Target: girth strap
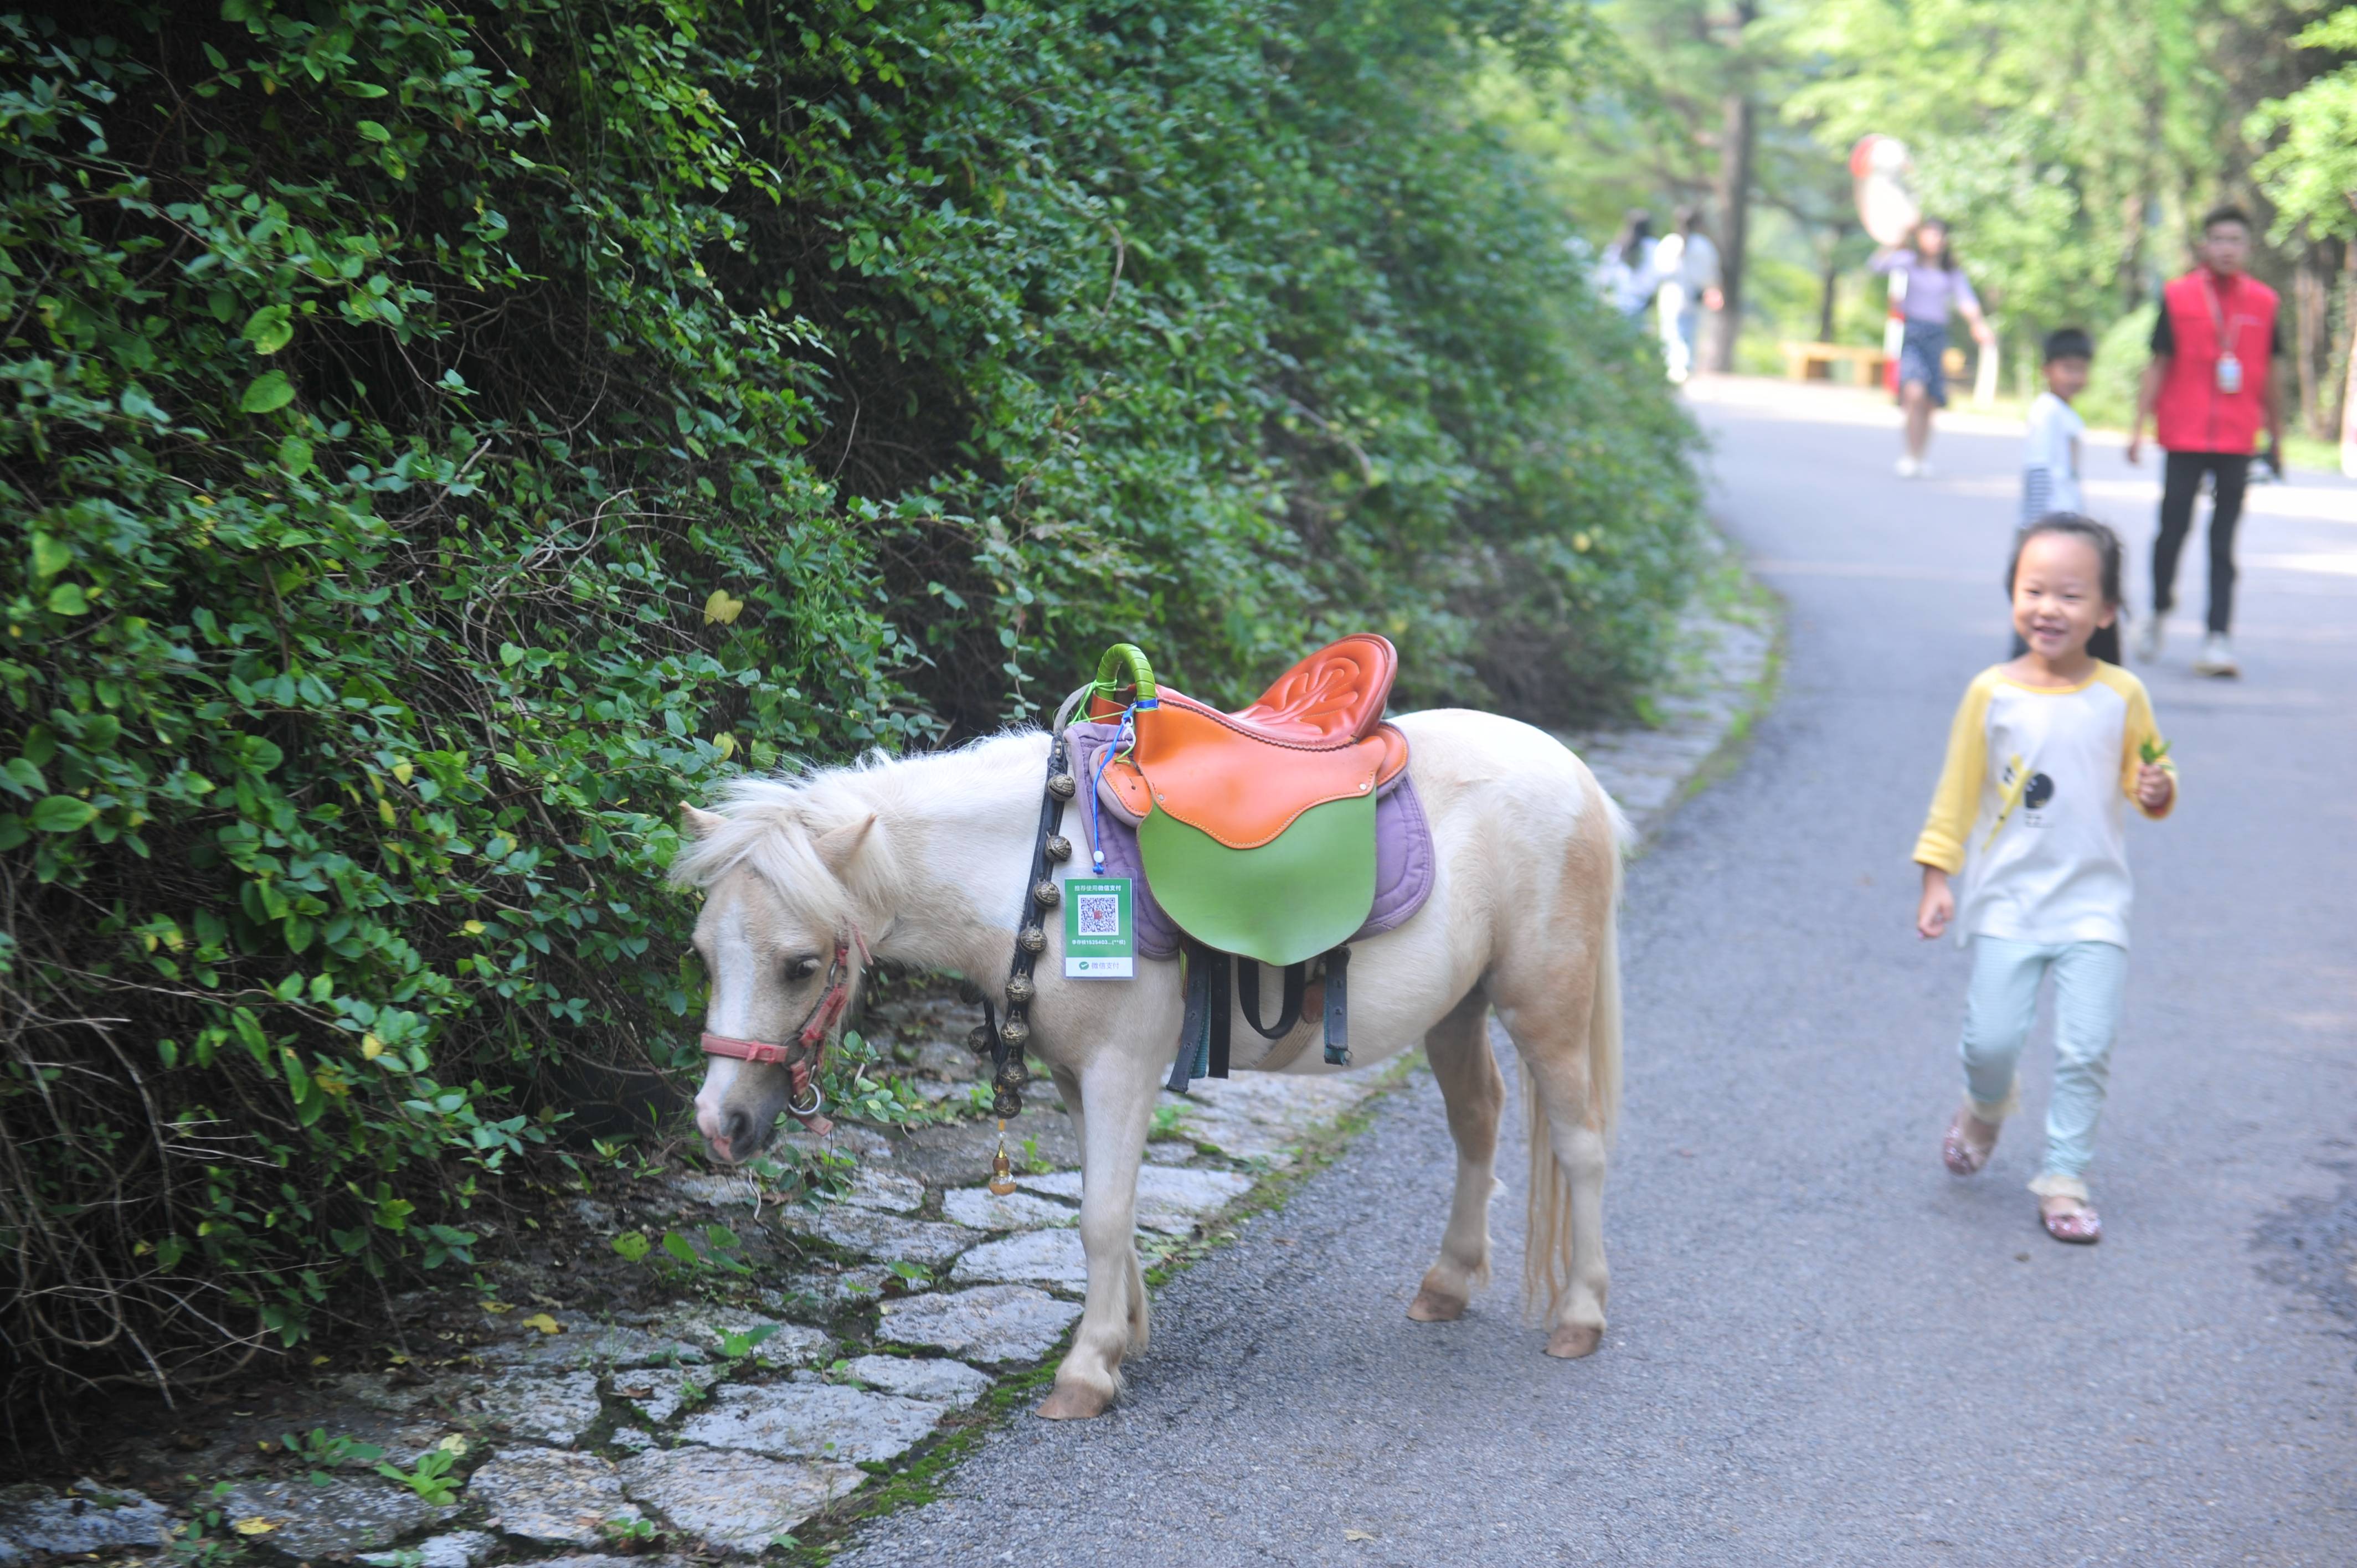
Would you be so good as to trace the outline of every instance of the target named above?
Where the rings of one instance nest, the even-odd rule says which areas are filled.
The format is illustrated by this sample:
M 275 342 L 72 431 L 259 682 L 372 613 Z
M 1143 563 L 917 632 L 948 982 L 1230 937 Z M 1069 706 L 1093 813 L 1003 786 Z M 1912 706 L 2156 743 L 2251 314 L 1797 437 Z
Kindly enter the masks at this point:
M 1284 972 L 1280 1016 L 1273 1028 L 1263 1024 L 1260 1017 L 1259 964 L 1252 959 L 1240 957 L 1236 961 L 1236 979 L 1240 1003 L 1247 1022 L 1262 1037 L 1272 1040 L 1283 1039 L 1298 1025 L 1306 991 L 1307 961 L 1287 966 Z
M 1230 969 L 1232 961 L 1238 998 L 1250 1026 L 1266 1039 L 1280 1039 L 1298 1026 L 1306 994 L 1307 963 L 1287 966 L 1281 1013 L 1275 1026 L 1264 1026 L 1260 1018 L 1257 963 L 1188 941 L 1183 950 L 1186 975 L 1184 1009 L 1179 1045 L 1166 1088 L 1183 1094 L 1194 1078 L 1228 1078 L 1230 1068 Z M 1324 1058 L 1329 1065 L 1346 1066 L 1351 1062 L 1347 1030 L 1347 972 L 1351 952 L 1344 945 L 1329 950 L 1323 957 Z

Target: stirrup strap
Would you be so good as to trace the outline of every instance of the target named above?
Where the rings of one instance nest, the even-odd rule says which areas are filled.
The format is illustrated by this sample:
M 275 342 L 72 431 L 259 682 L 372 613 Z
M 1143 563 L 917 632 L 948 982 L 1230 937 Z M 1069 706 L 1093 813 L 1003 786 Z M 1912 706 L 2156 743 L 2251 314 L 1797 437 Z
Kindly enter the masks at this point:
M 1347 1067 L 1351 1060 L 1347 1026 L 1347 975 L 1351 954 L 1347 945 L 1330 950 L 1324 957 L 1323 990 L 1324 1010 L 1324 1059 L 1329 1066 Z
M 1179 1048 L 1166 1087 L 1175 1092 L 1184 1093 L 1194 1077 L 1228 1078 L 1230 1069 L 1230 955 L 1189 940 L 1182 950 L 1186 974 L 1185 1002 Z

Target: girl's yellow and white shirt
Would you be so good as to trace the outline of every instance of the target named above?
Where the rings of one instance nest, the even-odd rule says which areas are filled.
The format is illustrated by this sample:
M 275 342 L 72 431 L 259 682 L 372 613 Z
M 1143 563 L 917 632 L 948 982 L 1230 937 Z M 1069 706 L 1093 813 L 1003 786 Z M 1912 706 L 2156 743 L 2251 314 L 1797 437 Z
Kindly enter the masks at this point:
M 2125 806 L 2133 800 L 2145 742 L 2162 746 L 2146 689 L 2133 673 L 2099 660 L 2092 676 L 2076 687 L 2046 689 L 2022 685 L 1994 666 L 1975 678 L 1955 714 L 1943 773 L 1913 859 L 1964 876 L 1958 887 L 1955 928 L 1960 943 L 1977 934 L 2039 944 L 2093 940 L 2126 947 L 2133 884 L 2126 856 Z M 2164 818 L 2177 797 L 2166 805 L 2147 817 Z

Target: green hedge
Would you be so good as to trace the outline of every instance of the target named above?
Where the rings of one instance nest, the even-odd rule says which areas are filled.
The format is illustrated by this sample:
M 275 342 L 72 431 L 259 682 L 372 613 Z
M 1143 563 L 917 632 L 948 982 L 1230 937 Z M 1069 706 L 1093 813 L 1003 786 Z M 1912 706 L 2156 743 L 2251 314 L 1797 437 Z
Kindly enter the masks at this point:
M 219 9 L 102 7 L 86 22 L 0 18 L 0 381 L 1 552 L 0 843 L 0 1333 L 16 1371 L 171 1382 L 303 1337 L 345 1281 L 470 1257 L 469 1206 L 551 1139 L 574 1063 L 674 1069 L 700 981 L 681 941 L 689 912 L 659 888 L 672 807 L 738 769 L 935 742 L 1039 713 L 1104 640 L 1138 637 L 1189 688 L 1234 697 L 1323 634 L 1373 624 L 1402 644 L 1407 700 L 1477 702 L 1558 721 L 1614 712 L 1658 665 L 1695 542 L 1691 435 L 1632 333 L 1589 300 L 1558 220 L 1457 89 L 1487 54 L 1553 72 L 1586 21 L 1541 0 L 761 5 L 224 1 Z

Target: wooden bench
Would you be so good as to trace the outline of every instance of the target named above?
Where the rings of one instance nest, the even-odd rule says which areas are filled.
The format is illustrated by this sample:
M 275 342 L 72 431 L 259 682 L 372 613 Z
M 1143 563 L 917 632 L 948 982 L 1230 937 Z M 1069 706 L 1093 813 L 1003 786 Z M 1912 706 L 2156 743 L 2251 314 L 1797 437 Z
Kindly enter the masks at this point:
M 1849 365 L 1856 385 L 1872 387 L 1883 384 L 1888 359 L 1879 347 L 1786 341 L 1780 345 L 1785 359 L 1787 379 L 1835 381 L 1836 365 Z M 1952 381 L 1962 377 L 1966 370 L 1966 358 L 1961 347 L 1949 346 L 1943 356 L 1943 370 Z
M 1788 379 L 1799 381 L 1837 381 L 1836 366 L 1846 366 L 1853 383 L 1865 388 L 1882 384 L 1886 357 L 1879 346 L 1858 346 L 1817 342 L 1783 341 L 1780 346 L 1784 357 Z

